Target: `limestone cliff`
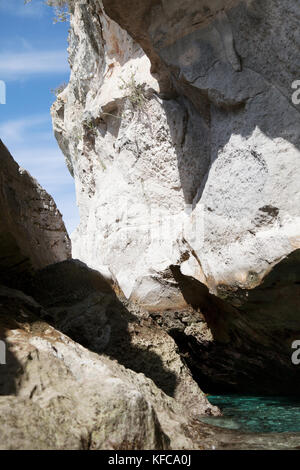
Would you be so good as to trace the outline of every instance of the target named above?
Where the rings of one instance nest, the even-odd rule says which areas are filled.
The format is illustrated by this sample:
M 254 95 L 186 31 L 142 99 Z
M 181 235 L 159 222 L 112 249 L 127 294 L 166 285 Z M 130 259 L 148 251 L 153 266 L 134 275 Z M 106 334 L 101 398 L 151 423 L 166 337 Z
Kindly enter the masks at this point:
M 127 302 L 122 303 L 104 277 L 78 260 L 70 260 L 69 239 L 62 220 L 53 200 L 25 170 L 21 170 L 1 142 L 0 166 L 1 188 L 0 198 L 1 218 L 0 252 L 1 256 L 0 301 L 0 412 L 2 418 L 0 428 L 0 449 L 7 449 L 198 449 L 210 447 L 215 438 L 209 438 L 204 442 L 206 426 L 198 420 L 199 416 L 219 414 L 219 410 L 210 404 L 194 379 L 171 336 L 151 318 L 148 313 Z
M 59 97 L 53 109 L 54 125 L 57 138 L 68 159 L 68 165 L 75 177 L 81 224 L 73 236 L 74 254 L 98 269 L 109 270 L 127 296 L 136 298 L 152 308 L 178 307 L 184 303 L 169 274 L 171 264 L 179 266 L 183 274 L 188 274 L 208 286 L 211 292 L 256 287 L 274 265 L 299 246 L 299 111 L 292 101 L 292 84 L 297 78 L 299 59 L 296 49 L 298 3 L 291 0 L 283 3 L 275 0 L 259 1 L 187 1 L 183 12 L 177 0 L 124 2 L 91 0 L 87 2 L 75 2 L 72 7 L 70 45 L 71 78 L 68 87 Z
M 187 0 L 183 3 L 176 0 L 90 0 L 70 3 L 71 16 L 70 53 L 71 76 L 69 84 L 52 108 L 55 134 L 75 180 L 81 222 L 72 237 L 74 255 L 116 282 L 129 300 L 139 302 L 175 337 L 200 383 L 235 390 L 253 389 L 268 393 L 293 390 L 293 384 L 299 373 L 290 361 L 292 340 L 299 337 L 299 233 L 300 129 L 299 108 L 292 100 L 292 85 L 299 77 L 299 2 L 274 0 Z
M 263 436 L 218 429 L 201 421 L 201 415 L 217 415 L 220 411 L 211 405 L 203 392 L 299 393 L 300 370 L 291 363 L 291 343 L 300 338 L 299 147 L 300 142 L 299 109 L 292 99 L 292 83 L 297 79 L 300 3 L 292 0 L 185 0 L 159 0 L 70 0 L 71 25 L 69 49 L 71 80 L 52 108 L 54 132 L 75 180 L 81 223 L 72 237 L 74 261 L 70 259 L 70 242 L 60 214 L 50 196 L 14 160 L 0 142 L 0 340 L 5 342 L 5 361 L 0 366 L 0 449 L 224 449 L 299 448 L 299 434 Z

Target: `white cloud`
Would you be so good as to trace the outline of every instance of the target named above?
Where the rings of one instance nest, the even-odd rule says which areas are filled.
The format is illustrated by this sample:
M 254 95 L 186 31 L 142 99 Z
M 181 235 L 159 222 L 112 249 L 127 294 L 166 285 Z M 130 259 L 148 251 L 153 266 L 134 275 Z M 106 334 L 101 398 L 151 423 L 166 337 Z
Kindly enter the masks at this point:
M 70 234 L 75 229 L 79 222 L 79 216 L 76 204 L 75 187 L 74 181 L 68 171 L 63 155 L 55 141 L 51 128 L 51 117 L 47 114 L 43 114 L 7 121 L 0 125 L 0 137 L 8 148 L 12 155 L 19 165 L 27 170 L 41 185 L 45 189 L 52 195 L 59 209 L 63 215 L 66 226 Z
M 57 192 L 65 192 L 68 186 L 74 187 L 74 181 L 68 171 L 61 151 L 53 145 L 53 146 L 23 148 L 19 148 L 15 147 L 13 155 L 17 162 L 31 174 L 43 187 L 53 195 Z
M 54 199 L 63 216 L 67 228 L 70 234 L 75 229 L 79 222 L 79 213 L 76 205 L 75 186 L 74 181 L 68 171 L 62 154 L 60 150 L 55 144 L 46 146 L 28 146 L 28 141 L 26 147 L 21 147 L 5 142 L 15 159 L 21 167 L 25 168 Z
M 0 12 L 7 14 L 20 16 L 25 17 L 41 17 L 44 15 L 46 7 L 42 0 L 36 0 L 31 3 L 27 5 L 24 4 L 24 0 L 0 0 Z
M 69 68 L 66 50 L 50 50 L 46 51 L 29 51 L 17 53 L 15 52 L 0 52 L 0 75 L 3 80 L 14 80 L 38 74 L 54 74 L 69 73 Z
M 21 142 L 25 140 L 27 136 L 27 132 L 32 128 L 36 129 L 36 128 L 40 126 L 51 122 L 48 114 L 43 115 L 31 116 L 24 118 L 7 121 L 1 124 L 0 125 L 0 137 L 5 143 L 10 141 L 15 142 Z M 36 133 L 35 138 L 36 140 Z

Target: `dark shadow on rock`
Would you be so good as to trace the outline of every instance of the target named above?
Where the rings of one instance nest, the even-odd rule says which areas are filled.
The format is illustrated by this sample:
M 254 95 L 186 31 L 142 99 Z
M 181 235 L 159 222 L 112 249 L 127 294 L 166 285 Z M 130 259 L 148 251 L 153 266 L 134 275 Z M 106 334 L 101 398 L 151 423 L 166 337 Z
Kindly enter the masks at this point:
M 151 44 L 151 53 L 157 55 L 169 71 L 174 87 L 178 92 L 177 98 L 172 101 L 180 107 L 178 114 L 183 122 L 184 139 L 178 138 L 178 118 L 175 126 L 174 113 L 170 101 L 164 100 L 163 105 L 168 121 L 174 148 L 177 154 L 178 168 L 182 189 L 186 203 L 196 205 L 202 197 L 207 181 L 212 166 L 233 135 L 239 135 L 244 141 L 259 131 L 271 140 L 284 139 L 297 149 L 300 150 L 300 105 L 294 103 L 292 97 L 293 93 L 292 84 L 298 80 L 299 58 L 294 47 L 297 36 L 297 14 L 300 15 L 300 5 L 290 1 L 285 7 L 278 2 L 265 2 L 253 0 L 249 6 L 244 2 L 238 2 L 234 5 L 224 1 L 224 9 L 229 9 L 222 19 L 211 12 L 205 22 L 205 13 L 199 0 L 197 13 L 200 17 L 197 25 L 187 24 L 179 15 L 173 5 L 173 16 L 165 15 L 163 9 L 159 18 L 154 11 L 148 40 Z M 246 164 L 265 165 L 266 144 L 257 145 L 261 140 L 257 138 L 256 143 L 249 140 L 248 149 L 245 145 L 242 149 Z M 146 41 L 147 29 L 140 37 L 136 31 L 138 25 L 125 23 L 124 18 L 119 18 L 114 10 L 121 9 L 120 5 L 110 6 L 106 8 L 132 32 L 141 43 Z M 233 48 L 229 51 L 223 48 L 226 41 L 223 35 L 232 37 Z M 282 159 L 283 165 L 287 156 L 284 148 L 278 157 Z M 233 57 L 242 64 L 236 69 L 232 61 Z M 227 150 L 238 155 L 240 148 Z M 283 166 L 287 181 L 291 176 Z M 290 50 L 289 54 L 282 54 L 283 43 L 285 50 Z M 287 23 L 296 26 L 288 30 Z M 277 61 L 281 53 L 285 60 Z M 167 26 L 167 20 L 175 23 Z M 218 191 L 218 188 L 212 187 L 212 191 Z M 192 5 L 196 10 L 197 1 Z M 193 176 L 187 178 L 188 172 Z M 234 163 L 234 155 L 230 162 Z M 213 193 L 209 197 L 213 201 Z M 192 144 L 187 144 L 189 138 Z M 182 57 L 188 58 L 185 62 Z
M 103 4 L 106 13 L 133 37 L 143 49 L 151 61 L 151 71 L 159 83 L 162 97 L 166 97 L 163 103 L 178 160 L 178 170 L 186 204 L 197 203 L 202 196 L 211 167 L 221 149 L 225 147 L 233 134 L 246 138 L 258 130 L 272 140 L 282 138 L 300 150 L 299 119 L 300 107 L 292 102 L 292 84 L 298 80 L 299 54 L 294 46 L 298 39 L 297 19 L 300 14 L 300 5 L 295 2 L 265 2 L 258 0 L 247 2 L 236 0 L 215 2 L 187 1 L 183 11 L 180 0 L 153 1 L 140 0 L 119 2 L 115 0 L 104 0 Z M 259 147 L 251 149 L 257 151 L 257 158 L 263 160 Z M 251 160 L 251 151 L 246 157 Z
M 169 126 L 173 147 L 177 155 L 178 172 L 185 203 L 194 206 L 202 199 L 208 212 L 220 209 L 221 214 L 233 214 L 234 201 L 240 197 L 240 204 L 255 229 L 259 223 L 271 221 L 280 213 L 281 197 L 285 202 L 284 211 L 296 214 L 296 193 L 289 190 L 292 186 L 297 187 L 296 173 L 297 163 L 295 157 L 295 173 L 286 162 L 292 156 L 292 148 L 300 150 L 299 117 L 300 107 L 292 102 L 292 84 L 298 80 L 299 56 L 294 46 L 298 38 L 297 20 L 300 14 L 300 2 L 230 1 L 218 2 L 188 1 L 183 13 L 180 0 L 119 2 L 115 0 L 103 0 L 105 11 L 139 43 L 151 61 L 152 69 L 164 93 L 160 95 Z M 173 268 L 173 275 L 188 303 L 195 309 L 201 308 L 213 337 L 213 341 L 201 342 L 191 335 L 187 336 L 177 325 L 172 334 L 177 333 L 177 344 L 187 348 L 191 367 L 208 381 L 209 386 L 228 387 L 233 390 L 293 393 L 300 390 L 299 369 L 291 363 L 291 340 L 300 338 L 299 307 L 299 256 L 294 253 L 274 268 L 262 285 L 246 292 L 226 285 L 218 287 L 218 298 L 209 294 L 205 286 L 193 279 L 182 275 L 178 266 Z M 274 206 L 268 195 L 262 203 L 257 199 L 257 216 L 254 215 L 255 205 L 249 196 L 249 187 L 253 195 L 262 194 L 265 185 L 273 185 L 279 207 Z M 234 164 L 239 157 L 244 160 L 244 168 L 248 168 L 254 184 L 242 180 L 239 185 L 233 183 L 240 175 Z M 212 166 L 219 158 L 220 164 L 216 181 L 211 174 Z M 241 136 L 239 141 L 223 151 L 233 136 Z M 270 155 L 266 139 L 273 140 L 274 155 Z M 216 199 L 225 194 L 225 209 Z M 282 187 L 283 195 L 278 190 L 278 180 L 285 181 Z M 228 217 L 227 233 L 231 230 L 233 219 Z M 281 162 L 281 178 L 274 167 Z M 276 154 L 276 145 L 282 145 L 280 154 Z M 284 148 L 282 141 L 292 144 Z M 241 149 L 239 142 L 248 142 Z M 236 210 L 236 217 L 240 219 L 240 211 Z M 220 249 L 222 249 L 222 238 L 220 233 Z M 257 132 L 258 138 L 250 139 Z M 274 177 L 269 177 L 273 168 Z
M 175 99 L 162 101 L 163 106 L 167 119 L 173 147 L 176 153 L 177 159 L 177 164 L 181 187 L 186 205 L 192 205 L 200 186 L 207 176 L 210 165 L 210 127 L 199 111 L 201 109 L 206 108 L 205 114 L 209 108 L 203 96 L 199 94 L 198 110 L 192 102 L 183 96 L 179 96 Z
M 274 87 L 269 89 L 254 99 L 251 96 L 244 102 L 232 107 L 218 106 L 208 98 L 207 93 L 183 81 L 179 86 L 187 98 L 180 96 L 173 100 L 163 100 L 163 107 L 167 118 L 174 148 L 177 156 L 177 163 L 181 186 L 185 202 L 195 208 L 206 188 L 212 166 L 218 158 L 221 149 L 225 148 L 232 136 L 238 134 L 245 140 L 258 130 L 267 137 L 273 140 L 281 138 L 285 140 L 300 150 L 300 138 L 297 130 L 300 125 L 300 111 L 290 100 Z M 267 162 L 264 157 L 264 151 L 259 147 L 244 149 L 244 157 L 252 166 L 256 165 L 265 168 L 267 180 Z M 174 117 L 174 106 L 178 107 L 176 123 Z M 178 127 L 180 119 L 181 115 L 181 126 L 183 130 L 183 137 Z M 211 188 L 216 191 L 221 191 L 223 188 Z M 213 206 L 213 195 L 210 195 L 210 200 Z
M 0 365 L 0 396 L 13 395 L 17 394 L 17 388 L 18 378 L 22 375 L 23 371 L 22 367 L 17 358 L 13 347 L 7 339 L 8 334 L 13 331 L 17 334 L 17 330 L 22 330 L 32 326 L 36 322 L 40 322 L 39 316 L 42 309 L 34 303 L 33 299 L 26 297 L 22 292 L 5 287 L 0 285 L 0 339 L 5 347 L 5 356 L 1 347 L 1 357 L 4 363 Z M 18 347 L 18 341 L 13 345 Z M 14 338 L 19 338 L 16 334 Z
M 9 284 L 16 286 L 19 280 L 25 277 L 29 276 L 32 271 L 32 266 L 28 257 L 23 254 L 20 249 L 17 242 L 11 233 L 6 231 L 0 231 L 0 284 L 10 285 Z
M 0 365 L 0 396 L 15 395 L 17 390 L 16 385 L 16 380 L 18 375 L 20 371 L 20 365 L 14 354 L 10 350 L 9 344 L 5 342 L 5 338 L 0 333 L 0 340 L 5 346 L 5 356 L 1 356 L 5 359 L 5 364 L 1 358 Z M 1 313 L 0 315 L 0 323 L 1 321 Z M 2 327 L 0 327 L 1 332 Z
M 160 333 L 166 335 L 151 319 L 142 319 L 133 313 L 120 301 L 112 288 L 98 272 L 89 268 L 83 263 L 77 260 L 60 262 L 38 271 L 31 282 L 26 286 L 26 290 L 39 303 L 44 307 L 48 314 L 47 320 L 57 329 L 88 349 L 99 354 L 104 354 L 117 361 L 124 366 L 138 373 L 142 373 L 153 380 L 155 384 L 169 396 L 174 396 L 177 383 L 176 375 L 166 368 L 158 354 L 151 350 L 151 335 L 155 338 Z
M 184 328 L 168 326 L 168 332 L 173 337 L 200 387 L 207 392 L 214 393 L 236 392 L 250 394 L 271 394 L 294 395 L 300 393 L 300 367 L 292 363 L 292 344 L 294 340 L 300 340 L 300 290 L 299 286 L 300 276 L 300 250 L 296 250 L 276 265 L 259 286 L 247 291 L 238 290 L 229 292 L 224 300 L 209 293 L 207 288 L 197 280 L 181 274 L 179 266 L 172 266 L 172 273 L 187 303 L 203 314 L 206 324 L 212 335 L 211 340 L 199 340 L 196 335 L 186 334 Z M 239 307 L 233 305 L 238 299 Z

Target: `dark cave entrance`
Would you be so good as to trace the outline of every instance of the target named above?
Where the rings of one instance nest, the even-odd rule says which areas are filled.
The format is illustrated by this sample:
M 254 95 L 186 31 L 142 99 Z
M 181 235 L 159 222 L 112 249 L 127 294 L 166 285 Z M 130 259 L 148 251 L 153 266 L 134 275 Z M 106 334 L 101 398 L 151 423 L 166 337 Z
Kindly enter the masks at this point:
M 196 331 L 192 334 L 183 319 L 190 314 L 178 312 L 166 312 L 152 316 L 166 328 L 177 344 L 179 352 L 189 368 L 194 378 L 204 392 L 212 394 L 230 394 L 294 396 L 300 394 L 300 365 L 293 364 L 292 357 L 294 350 L 292 346 L 294 341 L 300 340 L 300 250 L 296 250 L 276 265 L 259 286 L 247 291 L 229 289 L 228 295 L 221 298 L 211 294 L 206 286 L 193 278 L 183 275 L 177 265 L 171 267 L 173 276 L 190 308 L 191 323 L 195 321 L 195 315 L 201 327 L 211 332 L 211 338 L 202 337 Z M 236 301 L 238 296 L 238 308 Z

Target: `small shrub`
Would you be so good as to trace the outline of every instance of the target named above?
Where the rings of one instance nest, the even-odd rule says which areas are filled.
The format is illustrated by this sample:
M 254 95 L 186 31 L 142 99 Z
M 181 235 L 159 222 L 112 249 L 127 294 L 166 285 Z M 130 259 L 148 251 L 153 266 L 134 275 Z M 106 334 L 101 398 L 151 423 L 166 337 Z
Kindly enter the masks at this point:
M 64 82 L 54 89 L 51 90 L 52 94 L 53 93 L 57 98 L 59 94 L 62 93 L 67 86 L 67 83 Z
M 44 3 L 54 8 L 55 12 L 54 24 L 55 23 L 62 22 L 66 22 L 69 18 L 69 4 L 70 0 L 44 0 Z M 27 4 L 32 2 L 32 0 L 24 0 L 24 3 Z
M 85 127 L 91 135 L 96 136 L 97 134 L 97 128 L 94 122 L 92 121 L 94 120 L 91 120 L 85 123 Z
M 141 109 L 145 106 L 146 98 L 144 92 L 144 86 L 136 83 L 135 78 L 133 73 L 128 83 L 127 81 L 126 83 L 124 79 L 121 79 L 122 83 L 123 84 L 119 86 L 121 90 L 125 90 L 128 94 L 128 98 L 134 109 Z

